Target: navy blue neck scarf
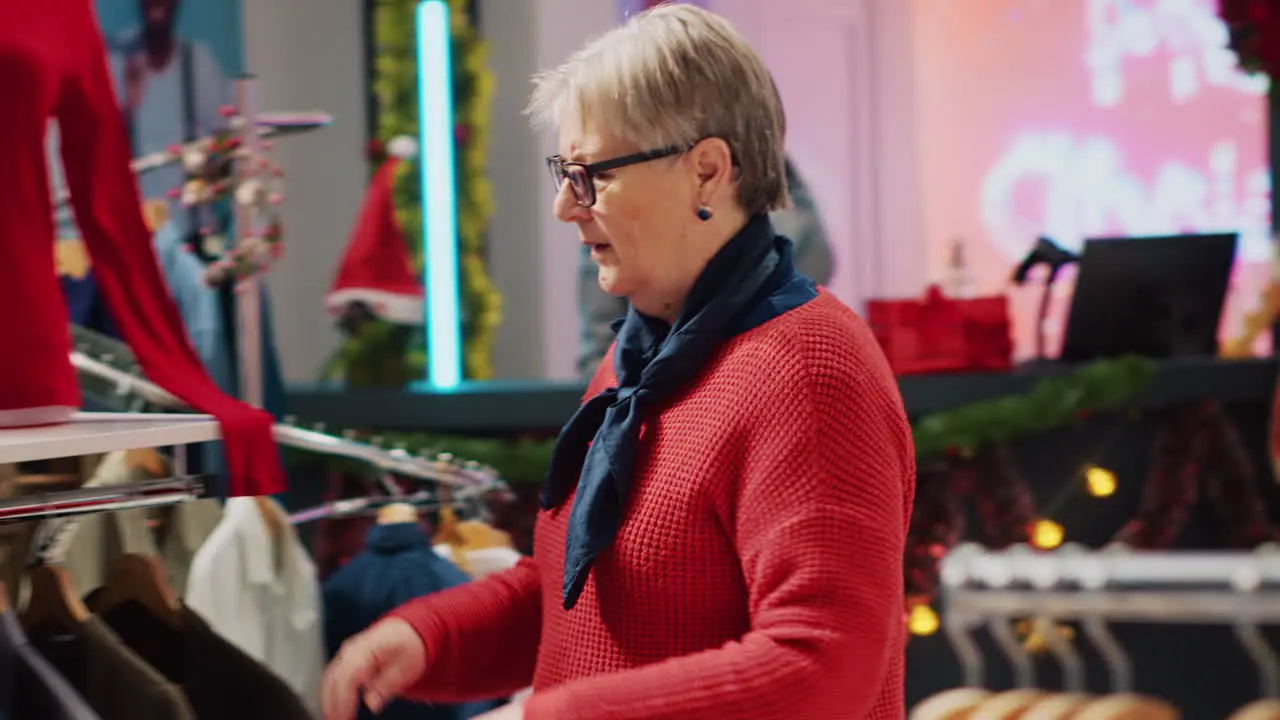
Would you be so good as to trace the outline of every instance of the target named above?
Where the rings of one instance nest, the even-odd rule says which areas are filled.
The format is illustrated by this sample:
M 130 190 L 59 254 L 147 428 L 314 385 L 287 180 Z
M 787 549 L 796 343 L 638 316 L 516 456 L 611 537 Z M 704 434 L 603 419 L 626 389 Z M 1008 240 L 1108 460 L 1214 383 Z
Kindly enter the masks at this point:
M 571 610 L 582 591 L 594 559 L 612 543 L 619 528 L 635 472 L 642 423 L 646 413 L 686 388 L 701 372 L 714 353 L 730 339 L 818 296 L 814 283 L 794 270 L 789 240 L 775 235 L 767 215 L 754 217 L 711 260 L 694 285 L 674 326 L 639 314 L 633 307 L 619 324 L 613 364 L 619 384 L 586 401 L 562 429 L 553 452 L 548 477 L 541 499 L 544 510 L 558 507 L 578 488 L 568 523 L 563 590 L 564 607 Z

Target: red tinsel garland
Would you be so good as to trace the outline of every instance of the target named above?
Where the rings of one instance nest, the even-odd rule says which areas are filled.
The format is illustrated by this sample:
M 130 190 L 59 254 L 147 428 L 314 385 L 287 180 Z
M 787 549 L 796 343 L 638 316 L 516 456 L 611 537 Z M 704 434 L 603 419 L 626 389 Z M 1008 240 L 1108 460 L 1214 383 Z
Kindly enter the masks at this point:
M 1208 453 L 1203 480 L 1205 493 L 1213 514 L 1217 543 L 1220 547 L 1235 549 L 1251 549 L 1263 543 L 1277 540 L 1277 529 L 1271 524 L 1267 511 L 1267 505 L 1259 489 L 1258 479 L 1235 424 L 1217 402 L 1204 407 L 1201 419 L 1201 428 L 1208 438 Z
M 1280 68 L 1280 0 L 1219 0 L 1219 15 L 1228 28 L 1230 47 L 1236 53 L 1240 66 L 1247 71 L 1275 75 Z
M 964 494 L 962 485 L 972 485 L 973 464 L 967 461 L 959 462 L 958 468 L 945 461 L 935 461 L 922 465 L 917 471 L 917 492 L 907 539 L 904 566 L 906 595 L 910 605 L 931 602 L 937 590 L 940 562 L 943 556 L 957 544 L 963 535 L 965 526 L 965 516 L 959 498 Z
M 984 541 L 988 547 L 1000 549 L 1028 541 L 1036 519 L 1035 501 L 1029 488 L 1008 448 L 1003 446 L 993 446 L 980 452 L 977 457 L 977 476 L 983 478 L 973 490 L 974 499 Z
M 1167 411 L 1159 427 L 1152 451 L 1148 475 L 1142 492 L 1137 515 L 1119 531 L 1112 541 L 1143 549 L 1162 549 L 1171 547 L 1177 540 L 1198 500 L 1198 483 L 1201 466 L 1207 450 L 1207 438 L 1203 432 L 1197 432 L 1200 416 L 1199 408 L 1175 408 Z

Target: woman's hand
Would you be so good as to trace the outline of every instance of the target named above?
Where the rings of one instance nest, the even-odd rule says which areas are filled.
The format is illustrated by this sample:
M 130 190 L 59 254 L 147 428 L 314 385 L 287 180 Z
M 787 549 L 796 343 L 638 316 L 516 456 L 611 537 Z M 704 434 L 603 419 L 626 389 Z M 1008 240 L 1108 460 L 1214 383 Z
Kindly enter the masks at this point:
M 363 632 L 348 639 L 325 671 L 322 686 L 322 712 L 324 720 L 355 720 L 361 700 L 376 715 L 391 701 L 396 698 L 422 676 L 426 667 L 426 649 L 421 638 L 413 627 L 401 619 L 392 618 L 378 622 Z
M 472 720 L 524 720 L 524 699 L 519 699 L 476 717 Z

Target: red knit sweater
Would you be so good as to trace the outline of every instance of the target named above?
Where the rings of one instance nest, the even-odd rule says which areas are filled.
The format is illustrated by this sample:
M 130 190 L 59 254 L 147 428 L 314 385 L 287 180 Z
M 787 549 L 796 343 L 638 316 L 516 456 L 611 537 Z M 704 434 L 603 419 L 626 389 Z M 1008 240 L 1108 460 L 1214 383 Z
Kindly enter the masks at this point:
M 816 299 L 737 337 L 718 353 L 696 384 L 645 424 L 641 459 L 625 519 L 614 545 L 599 556 L 576 608 L 565 612 L 560 601 L 568 504 L 539 516 L 533 557 L 507 572 L 411 602 L 393 613 L 414 625 L 428 647 L 429 667 L 410 695 L 424 701 L 446 702 L 500 695 L 534 684 L 526 709 L 528 720 L 773 719 L 884 720 L 904 717 L 903 549 L 914 489 L 914 457 L 910 431 L 894 377 L 864 322 L 825 291 Z M 612 364 L 606 361 L 587 391 L 592 394 L 614 382 Z
M 96 280 L 114 321 L 149 378 L 195 408 L 213 415 L 221 422 L 232 494 L 271 494 L 285 490 L 284 474 L 272 435 L 270 415 L 229 399 L 216 387 L 190 345 L 182 321 L 159 268 L 143 218 L 136 181 L 129 167 L 127 138 L 106 65 L 106 52 L 90 0 L 0 0 L 0 155 L 6 162 L 0 177 L 0 306 L 4 313 L 2 340 L 8 350 L 0 355 L 0 425 L 44 424 L 65 419 L 81 401 L 77 379 L 69 359 L 70 339 L 67 314 L 55 274 L 53 210 L 45 152 L 47 119 L 57 118 L 62 157 L 75 218 L 92 257 Z

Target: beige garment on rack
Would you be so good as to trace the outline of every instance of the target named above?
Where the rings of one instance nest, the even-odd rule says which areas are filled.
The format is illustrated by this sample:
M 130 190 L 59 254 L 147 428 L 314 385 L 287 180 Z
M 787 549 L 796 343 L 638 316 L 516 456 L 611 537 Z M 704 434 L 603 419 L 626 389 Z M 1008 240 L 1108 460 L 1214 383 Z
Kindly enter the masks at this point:
M 77 519 L 77 526 L 66 551 L 63 562 L 78 589 L 88 592 L 105 584 L 107 570 L 114 559 L 126 553 L 158 557 L 168 572 L 171 586 L 179 594 L 185 590 L 190 567 L 196 553 L 221 520 L 222 511 L 218 501 L 210 499 L 183 502 L 172 507 L 167 530 L 159 546 L 149 524 L 149 509 L 140 508 L 84 515 Z M 124 451 L 116 451 L 105 456 L 91 479 L 84 484 L 85 488 L 106 487 L 147 480 L 146 474 L 129 467 Z
M 30 547 L 34 536 L 36 525 L 33 521 L 0 525 L 0 581 L 7 587 L 13 602 L 22 605 L 25 586 L 24 580 Z M 0 499 L 8 500 L 22 495 L 23 491 L 18 481 L 16 466 L 9 464 L 0 465 Z

